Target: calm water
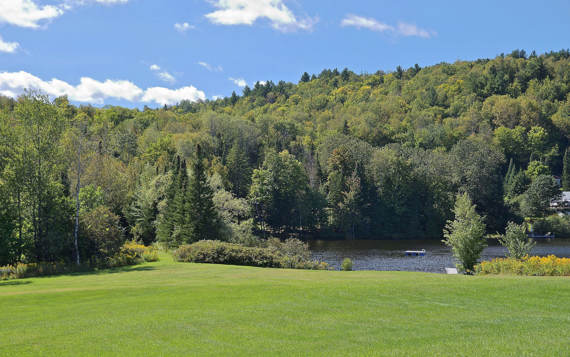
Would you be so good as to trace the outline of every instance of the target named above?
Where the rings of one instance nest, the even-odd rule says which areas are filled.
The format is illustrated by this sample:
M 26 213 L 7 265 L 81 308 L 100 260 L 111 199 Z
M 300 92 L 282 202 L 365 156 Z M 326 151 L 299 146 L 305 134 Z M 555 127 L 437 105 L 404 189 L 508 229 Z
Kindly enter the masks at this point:
M 445 273 L 445 267 L 455 267 L 454 259 L 449 248 L 436 240 L 420 240 L 398 241 L 374 240 L 328 241 L 316 240 L 308 242 L 314 259 L 324 261 L 336 269 L 339 269 L 343 259 L 349 257 L 353 262 L 353 270 L 377 270 L 430 272 Z M 542 256 L 553 254 L 559 257 L 570 257 L 570 239 L 561 239 L 557 238 L 549 241 L 539 241 L 530 254 Z M 506 250 L 494 240 L 489 240 L 489 246 L 483 251 L 482 260 L 488 260 L 497 257 L 504 257 Z M 426 255 L 422 257 L 412 257 L 403 255 L 405 250 L 421 250 L 426 249 Z

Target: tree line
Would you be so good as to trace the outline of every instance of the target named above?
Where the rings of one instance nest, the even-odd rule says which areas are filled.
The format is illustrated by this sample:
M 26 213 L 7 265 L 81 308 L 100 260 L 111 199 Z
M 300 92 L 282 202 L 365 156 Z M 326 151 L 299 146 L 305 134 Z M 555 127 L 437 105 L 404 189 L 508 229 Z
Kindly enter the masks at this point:
M 117 249 L 125 240 L 132 238 L 149 244 L 160 240 L 172 246 L 212 238 L 248 244 L 259 237 L 288 236 L 335 238 L 441 238 L 445 222 L 452 218 L 456 194 L 467 193 L 485 220 L 487 232 L 503 231 L 507 221 L 520 221 L 525 217 L 540 218 L 548 215 L 548 203 L 560 193 L 553 176 L 560 176 L 564 189 L 570 189 L 570 164 L 566 153 L 570 131 L 570 52 L 566 50 L 538 55 L 519 50 L 495 58 L 403 68 L 387 73 L 357 74 L 349 70 L 325 70 L 318 74 L 304 73 L 298 83 L 259 83 L 229 97 L 196 103 L 184 102 L 167 108 L 138 110 L 112 106 L 100 107 L 71 105 L 65 96 L 52 99 L 33 91 L 14 99 L 0 96 L 0 265 L 17 261 L 95 260 Z

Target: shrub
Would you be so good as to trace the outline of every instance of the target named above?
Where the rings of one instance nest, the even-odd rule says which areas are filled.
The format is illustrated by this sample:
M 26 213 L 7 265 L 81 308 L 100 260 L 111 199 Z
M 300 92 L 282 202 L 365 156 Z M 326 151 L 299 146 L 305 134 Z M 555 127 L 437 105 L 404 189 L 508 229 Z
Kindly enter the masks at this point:
M 81 239 L 79 240 L 81 251 L 81 256 L 94 261 L 100 261 L 113 256 L 118 253 L 124 241 L 122 230 L 119 223 L 119 217 L 110 211 L 109 207 L 103 206 L 99 206 L 85 213 L 80 218 L 80 233 Z
M 73 266 L 60 262 L 42 262 L 38 263 L 18 263 L 14 265 L 9 265 L 4 267 L 0 267 L 0 280 L 13 279 L 17 279 L 30 277 L 45 276 L 66 273 L 84 269 L 86 267 L 82 266 L 78 267 L 74 265 Z
M 491 274 L 510 274 L 521 275 L 544 276 L 570 276 L 570 258 L 559 258 L 553 255 L 545 257 L 534 256 L 530 257 L 527 256 L 521 259 L 507 258 L 497 258 L 490 261 L 485 261 L 475 266 L 475 272 L 482 275 Z
M 225 264 L 267 267 L 281 267 L 281 257 L 270 250 L 265 248 L 251 247 L 245 247 L 237 244 L 208 240 L 204 240 L 188 245 L 184 245 L 180 247 L 174 252 L 174 256 L 177 261 L 186 262 Z
M 343 271 L 352 271 L 353 265 L 353 264 L 350 258 L 345 258 L 342 262 L 341 267 Z
M 158 249 L 153 246 L 145 246 L 133 241 L 128 241 L 122 245 L 118 253 L 117 253 L 111 257 L 107 258 L 105 266 L 110 267 L 115 267 L 138 264 L 144 262 L 158 261 Z
M 289 257 L 298 257 L 303 260 L 310 260 L 310 251 L 307 244 L 298 239 L 294 238 L 289 238 L 283 242 L 277 238 L 270 238 L 265 242 L 265 246 L 270 249 L 279 254 Z
M 307 260 L 303 256 L 295 255 L 286 255 L 272 247 L 247 247 L 232 243 L 222 242 L 218 241 L 204 240 L 188 245 L 180 246 L 173 254 L 176 261 L 183 262 L 224 264 L 284 268 L 313 269 L 325 269 L 329 266 L 325 263 Z
M 505 235 L 501 235 L 498 239 L 501 244 L 508 249 L 508 257 L 516 259 L 520 259 L 528 255 L 536 243 L 531 239 L 529 239 L 526 232 L 526 228 L 524 224 L 517 224 L 513 222 L 508 222 Z
M 110 268 L 138 264 L 144 262 L 150 262 L 159 260 L 157 247 L 148 247 L 131 241 L 125 243 L 120 247 L 119 252 L 112 256 L 101 260 L 92 260 L 90 264 L 85 264 L 80 266 L 67 264 L 63 262 L 16 263 L 18 264 L 0 267 L 0 280 L 25 278 L 30 277 L 44 276 L 83 271 L 87 271 L 94 268 Z

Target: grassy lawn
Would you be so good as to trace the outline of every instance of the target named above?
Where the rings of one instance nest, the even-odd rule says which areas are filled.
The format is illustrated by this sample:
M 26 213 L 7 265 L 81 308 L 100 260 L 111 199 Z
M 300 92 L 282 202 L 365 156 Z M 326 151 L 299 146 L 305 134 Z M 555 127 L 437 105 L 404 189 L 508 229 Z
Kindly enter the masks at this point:
M 482 355 L 486 356 L 513 355 L 570 356 L 570 278 L 492 276 L 474 277 L 402 272 L 343 272 L 291 270 L 181 263 L 175 263 L 163 254 L 161 262 L 98 273 L 6 281 L 0 282 L 0 355 L 116 355 L 120 356 L 165 355 L 400 355 L 404 356 L 449 355 Z

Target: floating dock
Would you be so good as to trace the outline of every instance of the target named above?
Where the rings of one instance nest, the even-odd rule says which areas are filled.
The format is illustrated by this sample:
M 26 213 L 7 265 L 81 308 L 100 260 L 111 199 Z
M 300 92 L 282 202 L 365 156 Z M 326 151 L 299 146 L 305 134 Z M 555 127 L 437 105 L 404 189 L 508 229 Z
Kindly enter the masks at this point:
M 406 256 L 425 256 L 426 251 L 424 250 L 426 249 L 421 249 L 423 250 L 406 250 L 405 253 Z

